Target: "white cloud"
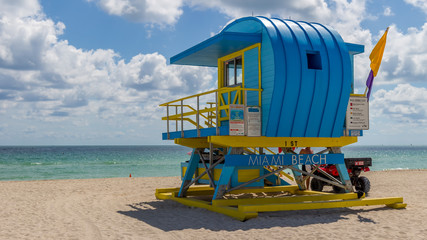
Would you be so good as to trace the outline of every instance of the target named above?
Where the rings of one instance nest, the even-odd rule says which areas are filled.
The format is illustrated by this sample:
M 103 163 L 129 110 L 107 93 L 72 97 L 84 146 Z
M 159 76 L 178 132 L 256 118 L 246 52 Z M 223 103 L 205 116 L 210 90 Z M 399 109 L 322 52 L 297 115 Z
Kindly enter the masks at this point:
M 399 84 L 393 89 L 388 91 L 383 89 L 376 91 L 373 96 L 375 98 L 371 102 L 371 115 L 377 118 L 389 119 L 395 122 L 407 123 L 415 125 L 427 126 L 427 88 L 418 88 L 408 84 Z
M 187 2 L 190 6 L 203 9 L 206 8 L 216 8 L 221 12 L 233 18 L 237 18 L 251 15 L 258 16 L 260 15 L 270 17 L 276 15 L 287 18 L 310 20 L 329 17 L 330 11 L 326 2 L 319 0 L 284 1 L 268 0 L 263 1 L 251 0 L 250 1 L 244 0 L 231 1 L 221 0 L 213 0 L 209 1 L 201 0 L 188 0 Z
M 83 141 L 84 135 L 94 141 L 105 135 L 113 138 L 117 134 L 103 134 L 103 132 L 125 132 L 133 130 L 132 135 L 135 139 L 146 125 L 157 126 L 161 124 L 159 119 L 165 112 L 159 109 L 159 104 L 208 87 L 212 80 L 212 70 L 204 68 L 167 65 L 165 57 L 157 53 L 137 55 L 126 63 L 115 51 L 102 49 L 90 50 L 83 50 L 71 45 L 65 40 L 59 40 L 58 36 L 62 34 L 65 28 L 63 23 L 52 21 L 39 11 L 14 11 L 12 6 L 9 13 L 0 15 L 0 115 L 4 124 L 9 126 L 3 136 L 10 136 L 14 130 L 17 136 L 21 133 L 23 137 L 28 132 L 19 125 L 37 125 L 32 134 L 42 137 L 44 131 L 77 138 Z M 22 9 L 40 8 L 36 1 L 22 2 Z M 158 128 L 155 134 L 160 134 L 161 129 Z
M 394 14 L 391 9 L 391 7 L 385 7 L 384 10 L 383 15 L 386 16 L 393 16 Z
M 25 17 L 21 17 L 21 18 L 4 15 L 0 17 L 0 67 L 11 69 L 16 69 L 27 70 L 36 69 L 40 67 L 38 64 L 41 62 L 42 54 L 57 41 L 57 36 L 61 34 L 65 26 L 60 22 L 55 24 L 54 22 L 49 19 L 44 18 L 42 15 L 35 15 L 31 18 Z
M 182 0 L 86 0 L 89 2 L 95 2 L 103 10 L 109 14 L 124 17 L 124 18 L 134 22 L 138 22 L 158 24 L 161 26 L 168 25 L 172 25 L 176 23 L 178 19 L 183 13 L 182 8 Z
M 0 6 L 1 4 L 0 12 L 0 16 L 4 16 L 9 17 L 7 16 L 20 17 L 25 17 L 40 13 L 41 9 L 41 7 L 38 1 L 30 0 L 16 0 L 12 1 L 8 0 L 0 0 Z
M 405 2 L 421 9 L 426 13 L 427 13 L 427 1 L 423 0 L 405 0 Z
M 388 34 L 387 41 L 382 63 L 380 69 L 380 71 L 376 79 L 376 84 L 390 84 L 403 83 L 424 82 L 427 77 L 427 70 L 425 67 L 427 64 L 427 45 L 425 44 L 427 40 L 427 22 L 420 29 L 416 28 L 411 28 L 405 33 L 399 29 L 394 25 L 391 26 Z M 384 32 L 380 32 L 376 37 L 377 41 Z
M 269 17 L 276 16 L 287 19 L 290 17 L 294 20 L 313 21 L 333 26 L 336 29 L 345 37 L 347 41 L 370 41 L 369 31 L 361 29 L 360 24 L 362 20 L 366 17 L 365 10 L 366 0 L 360 0 L 356 1 L 338 0 L 329 1 L 321 0 L 281 1 L 272 0 L 262 1 L 253 0 L 249 1 L 243 0 L 236 1 L 214 0 L 209 1 L 199 0 L 187 0 L 187 4 L 194 8 L 204 9 L 209 8 L 217 9 L 221 12 L 232 18 L 236 18 L 253 15 L 256 16 L 260 15 Z

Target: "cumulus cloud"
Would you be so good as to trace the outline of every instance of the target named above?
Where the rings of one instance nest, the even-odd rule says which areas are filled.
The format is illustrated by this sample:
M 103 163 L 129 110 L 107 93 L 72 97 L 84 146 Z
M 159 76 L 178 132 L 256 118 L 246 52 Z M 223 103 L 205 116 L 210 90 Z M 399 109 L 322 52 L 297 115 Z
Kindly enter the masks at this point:
M 256 16 L 260 15 L 270 17 L 273 15 L 289 18 L 296 19 L 312 20 L 325 18 L 329 16 L 331 11 L 325 1 L 319 0 L 312 0 L 290 1 L 284 1 L 268 0 L 264 1 L 250 0 L 239 0 L 235 1 L 217 0 L 206 1 L 202 0 L 188 0 L 188 4 L 193 7 L 197 7 L 202 9 L 207 8 L 216 8 L 221 12 L 233 18 L 237 18 L 246 16 L 250 16 L 253 14 Z
M 357 1 L 337 0 L 330 1 L 320 0 L 283 1 L 268 0 L 266 1 L 258 1 L 254 0 L 248 1 L 242 0 L 236 1 L 214 0 L 209 1 L 199 0 L 187 0 L 187 4 L 194 8 L 204 9 L 209 8 L 217 9 L 219 11 L 232 18 L 236 18 L 254 15 L 260 15 L 270 17 L 274 16 L 284 18 L 290 18 L 294 20 L 314 21 L 330 25 L 337 29 L 341 34 L 345 36 L 347 41 L 365 40 L 370 31 L 361 29 L 360 23 L 366 15 L 365 10 L 366 0 L 361 0 Z
M 132 58 L 128 64 L 121 60 L 118 65 L 120 69 L 116 77 L 126 79 L 123 84 L 127 87 L 140 91 L 165 90 L 178 91 L 182 93 L 190 93 L 200 89 L 206 89 L 209 84 L 212 80 L 211 71 L 206 68 L 191 67 L 189 66 L 185 67 L 173 65 L 167 65 L 165 57 L 157 53 L 142 55 L 144 54 L 140 54 Z
M 427 12 L 427 2 L 424 0 L 405 0 L 405 2 L 416 7 L 418 7 L 422 9 L 426 14 Z
M 34 15 L 34 18 L 29 18 L 23 17 L 21 18 L 3 15 L 0 19 L 0 67 L 10 69 L 26 70 L 39 69 L 43 56 L 42 54 L 54 44 L 57 40 L 57 36 L 61 34 L 64 28 L 64 24 L 60 22 L 55 24 L 53 21 L 45 18 L 41 15 Z
M 13 1 L 4 0 L 0 1 L 2 7 L 0 9 L 0 16 L 4 16 L 9 17 L 7 16 L 18 17 L 25 17 L 39 13 L 40 13 L 41 9 L 41 7 L 38 1 L 30 0 L 15 0 Z
M 179 18 L 183 13 L 182 8 L 183 3 L 182 0 L 86 0 L 89 2 L 95 2 L 103 10 L 109 14 L 123 17 L 131 21 L 136 22 L 148 23 L 157 24 L 161 26 L 168 25 L 172 25 L 176 23 Z
M 394 25 L 391 26 L 388 34 L 386 48 L 384 54 L 379 76 L 377 82 L 379 84 L 387 84 L 406 83 L 423 82 L 427 77 L 427 70 L 425 67 L 427 64 L 427 47 L 425 43 L 427 40 L 427 22 L 420 28 L 409 28 L 406 33 L 399 29 Z M 379 39 L 383 32 L 380 32 L 376 38 Z
M 393 89 L 388 91 L 383 89 L 381 89 L 374 93 L 374 99 L 371 103 L 371 115 L 380 118 L 384 118 L 399 122 L 408 123 L 418 125 L 427 125 L 427 88 L 418 88 L 408 84 L 399 84 Z
M 55 22 L 44 15 L 37 1 L 19 1 L 15 4 L 0 0 L 0 5 L 6 6 L 7 14 L 0 11 L 0 114 L 4 122 L 9 121 L 12 130 L 15 123 L 27 121 L 33 123 L 65 122 L 70 129 L 62 129 L 58 126 L 46 125 L 49 129 L 54 129 L 65 134 L 72 129 L 99 126 L 107 130 L 115 128 L 120 132 L 130 130 L 129 125 L 140 127 L 158 121 L 163 112 L 158 105 L 169 100 L 184 96 L 207 87 L 212 80 L 212 70 L 205 68 L 174 66 L 168 65 L 165 57 L 157 53 L 136 55 L 127 63 L 114 50 L 106 49 L 82 50 L 59 38 L 66 26 L 60 22 Z M 158 3 L 150 3 L 149 9 Z M 85 134 L 75 134 L 83 138 Z M 138 130 L 133 134 L 138 136 Z M 23 130 L 18 128 L 18 132 Z

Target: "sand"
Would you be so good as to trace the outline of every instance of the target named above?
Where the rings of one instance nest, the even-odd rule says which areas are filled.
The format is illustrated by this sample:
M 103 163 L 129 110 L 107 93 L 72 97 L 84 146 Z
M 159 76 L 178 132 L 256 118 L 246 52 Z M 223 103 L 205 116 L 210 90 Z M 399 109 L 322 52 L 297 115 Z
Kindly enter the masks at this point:
M 398 171 L 370 172 L 363 174 L 370 179 L 372 187 L 369 197 L 394 197 L 403 196 L 408 208 L 398 210 L 380 206 L 264 213 L 260 213 L 259 217 L 242 222 L 223 215 L 196 208 L 190 208 L 172 201 L 159 201 L 154 198 L 155 188 L 176 187 L 180 182 L 179 177 L 133 178 L 123 178 L 103 179 L 0 182 L 0 239 L 213 239 L 290 239 L 301 238 L 324 239 L 427 239 L 427 170 L 400 170 Z

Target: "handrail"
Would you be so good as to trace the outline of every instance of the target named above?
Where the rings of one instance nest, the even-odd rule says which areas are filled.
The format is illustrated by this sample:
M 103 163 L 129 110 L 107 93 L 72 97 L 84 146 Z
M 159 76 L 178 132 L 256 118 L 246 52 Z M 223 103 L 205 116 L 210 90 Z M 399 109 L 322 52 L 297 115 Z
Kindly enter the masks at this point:
M 214 111 L 216 108 L 206 108 L 202 110 L 199 110 L 199 114 L 203 113 L 210 112 Z M 186 112 L 182 114 L 182 116 L 189 116 L 197 114 L 197 111 L 192 111 L 190 112 Z M 176 118 L 176 117 L 180 118 L 181 116 L 181 113 L 178 114 L 170 115 L 169 114 L 169 119 L 171 120 L 176 120 L 171 118 Z M 222 106 L 217 109 L 221 110 L 225 110 L 228 109 L 228 106 Z M 162 117 L 162 120 L 166 120 L 168 118 L 166 117 Z
M 187 107 L 193 111 L 192 114 L 185 114 L 188 115 L 194 115 L 194 113 L 197 113 L 197 110 L 191 106 L 187 104 L 184 104 L 183 107 Z M 180 107 L 182 106 L 177 104 L 175 105 L 167 105 L 170 107 Z M 200 115 L 207 120 L 209 120 L 209 118 L 202 114 L 201 113 L 203 112 L 200 112 Z M 162 120 L 166 120 L 166 117 L 163 117 Z M 202 111 L 205 112 L 210 112 L 208 111 Z M 175 116 L 173 115 L 169 117 Z M 207 108 L 204 109 L 207 110 Z M 170 120 L 172 120 L 171 118 Z
M 161 106 L 165 106 L 169 105 L 170 107 L 170 104 L 178 102 L 192 98 L 199 96 L 207 95 L 213 93 L 217 92 L 221 94 L 224 93 L 235 91 L 256 91 L 260 92 L 263 90 L 261 89 L 246 88 L 238 87 L 224 87 L 226 88 L 222 88 L 213 90 L 210 91 L 197 94 L 182 98 L 178 99 L 168 102 L 158 105 Z M 181 106 L 180 104 L 179 106 Z
M 203 123 L 208 127 L 216 127 L 216 135 L 219 135 L 219 126 L 221 125 L 221 121 L 228 120 L 229 110 L 230 104 L 244 104 L 246 107 L 247 96 L 247 92 L 257 92 L 259 98 L 258 103 L 259 107 L 261 104 L 260 100 L 261 96 L 260 95 L 263 89 L 244 88 L 240 86 L 236 87 L 228 87 L 212 90 L 178 99 L 158 105 L 167 108 L 167 113 L 166 117 L 162 117 L 162 120 L 167 120 L 167 139 L 170 139 L 170 130 L 169 125 L 170 121 L 175 121 L 176 132 L 178 132 L 178 121 L 180 121 L 180 127 L 181 137 L 184 137 L 184 121 L 188 122 L 196 126 L 197 133 L 197 137 L 200 137 L 201 133 L 200 129 L 204 128 L 200 122 L 200 116 L 207 120 Z M 215 94 L 215 102 L 207 102 L 210 106 L 200 108 L 200 97 L 210 94 Z M 196 101 L 196 106 L 194 107 L 188 104 L 184 104 L 184 100 L 188 100 L 192 99 Z M 169 107 L 175 107 L 175 114 L 170 114 Z M 236 93 L 232 100 L 231 97 L 232 91 Z M 225 115 L 223 117 L 219 112 L 224 111 Z M 184 112 L 184 107 L 188 108 L 189 111 Z M 188 117 L 190 116 L 195 116 L 195 120 Z M 228 99 L 224 99 L 225 93 L 228 97 Z

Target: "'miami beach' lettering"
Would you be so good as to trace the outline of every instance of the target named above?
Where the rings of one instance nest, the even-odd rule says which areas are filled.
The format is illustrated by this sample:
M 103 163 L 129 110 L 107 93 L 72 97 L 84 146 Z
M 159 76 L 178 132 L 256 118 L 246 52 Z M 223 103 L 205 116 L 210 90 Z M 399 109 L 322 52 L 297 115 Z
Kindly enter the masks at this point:
M 261 165 L 265 165 L 263 166 L 270 165 L 285 165 L 284 155 L 251 155 L 249 156 L 248 165 L 251 165 L 256 166 Z
M 226 165 L 231 166 L 255 166 L 278 165 L 310 165 L 333 164 L 340 164 L 344 162 L 344 158 L 343 154 L 288 154 L 282 155 L 276 154 L 278 155 L 226 155 Z
M 301 154 L 299 155 L 292 155 L 292 165 L 307 165 L 322 164 L 326 164 L 327 160 L 327 155 L 323 154 L 317 155 L 319 154 L 309 155 L 305 155 Z

